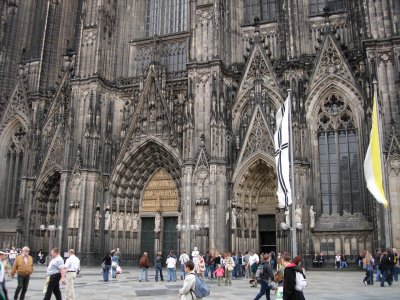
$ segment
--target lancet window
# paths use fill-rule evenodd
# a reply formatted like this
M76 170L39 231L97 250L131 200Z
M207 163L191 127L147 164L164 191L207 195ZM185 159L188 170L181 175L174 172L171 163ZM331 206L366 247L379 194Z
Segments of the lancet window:
M352 112L344 100L334 94L327 98L325 102L321 107L319 112L318 145L321 196L322 198L322 213L329 214L343 214L343 212L353 213L361 211L361 207L359 163L358 130L355 125Z
M245 5L245 22L249 24L254 22L254 18L257 17L259 18L261 22L269 22L277 20L277 0L245 0L244 7Z
M325 9L326 9L330 12L337 12L344 11L345 9L345 0L310 0L310 13L313 14L317 14L324 13Z

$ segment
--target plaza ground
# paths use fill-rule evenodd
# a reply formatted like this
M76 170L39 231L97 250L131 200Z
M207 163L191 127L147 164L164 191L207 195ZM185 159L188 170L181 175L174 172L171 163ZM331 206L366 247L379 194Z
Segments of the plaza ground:
M76 281L76 300L132 299L138 299L149 300L162 298L163 300L178 299L178 289L182 287L183 281L178 279L177 282L154 282L154 269L149 269L149 282L138 282L139 268L124 266L123 274L107 283L103 282L100 268L89 268L83 267L81 272ZM399 299L400 291L400 282L394 282L390 288L387 283L383 289L376 283L372 286L365 286L362 282L365 272L342 270L338 271L307 271L308 287L305 292L305 300L319 300L323 299L336 300L370 300L383 299L388 300ZM226 299L252 300L259 290L250 287L247 279L233 280L232 286L217 286L216 281L212 280L207 281L211 289L211 295L205 299L213 300ZM31 300L43 299L42 287L46 277L46 266L36 266L34 273L31 277L28 291L25 300ZM12 299L18 280L7 278L7 285L10 300ZM62 291L64 300L65 294L65 287ZM270 299L275 300L274 292ZM166 275L166 268L163 273Z

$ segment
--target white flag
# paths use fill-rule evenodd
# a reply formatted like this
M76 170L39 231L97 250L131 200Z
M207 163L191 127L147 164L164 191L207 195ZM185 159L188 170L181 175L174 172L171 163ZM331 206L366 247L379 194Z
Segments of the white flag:
M277 194L279 203L279 207L282 208L289 206L292 202L291 196L290 179L290 168L289 145L290 134L289 133L289 108L290 102L289 95L285 102L277 112L276 117L277 130L274 135L275 149L276 172L277 172L278 185Z

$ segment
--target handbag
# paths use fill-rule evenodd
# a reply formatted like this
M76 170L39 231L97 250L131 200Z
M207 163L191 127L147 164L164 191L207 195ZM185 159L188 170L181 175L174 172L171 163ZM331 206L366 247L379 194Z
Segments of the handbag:
M47 275L46 280L43 287L43 293L46 293L47 291L50 280L50 276L48 276Z
M103 271L106 270L106 265L104 261L101 266L101 268Z
M122 268L118 265L116 268L116 274L122 274Z

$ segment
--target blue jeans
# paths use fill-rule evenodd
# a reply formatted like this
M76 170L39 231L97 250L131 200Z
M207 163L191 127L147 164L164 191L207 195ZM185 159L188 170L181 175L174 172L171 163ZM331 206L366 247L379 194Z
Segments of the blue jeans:
M162 282L164 279L163 280L162 267L156 267L155 269L156 273L155 277L155 281L158 281L158 275L160 275L160 278Z
M109 272L111 267L110 265L106 265L106 267L107 268L103 269L103 278L104 282L108 282L109 280Z
M342 261L341 264L341 268L348 268L347 261Z
M167 268L168 272L167 280L168 282L171 281L176 281L175 272L175 268Z
M211 273L210 278L215 278L215 275L213 274L215 270L215 267L213 263L211 266L210 264L210 275Z
M116 278L116 268L112 267L111 268L112 278Z
M181 264L180 268L181 276L180 274L182 280L183 279L184 279L186 275L184 264Z
M271 285L270 287L269 283L263 280L259 280L258 282L260 285L260 290L259 292L254 299L254 300L258 300L262 298L265 294L267 300L271 300L270 295Z
M213 274L212 276L211 270L211 266L210 265L206 265L205 276L207 279L210 273L210 278L212 278Z
M370 284L373 285L373 269L369 270L367 270L369 276Z
M141 267L140 270L141 270L140 275L140 281L144 279L147 281L149 281L148 278L148 268L145 268Z
M400 271L400 267L399 266L395 266L394 268L393 277L394 281L398 281L398 276Z
M392 283L390 279L390 276L388 271L387 270L383 270L385 271L382 271L381 287L383 287L386 280L390 286Z
M381 281L381 271L379 269L379 264L377 264L376 267L376 280L377 282Z

